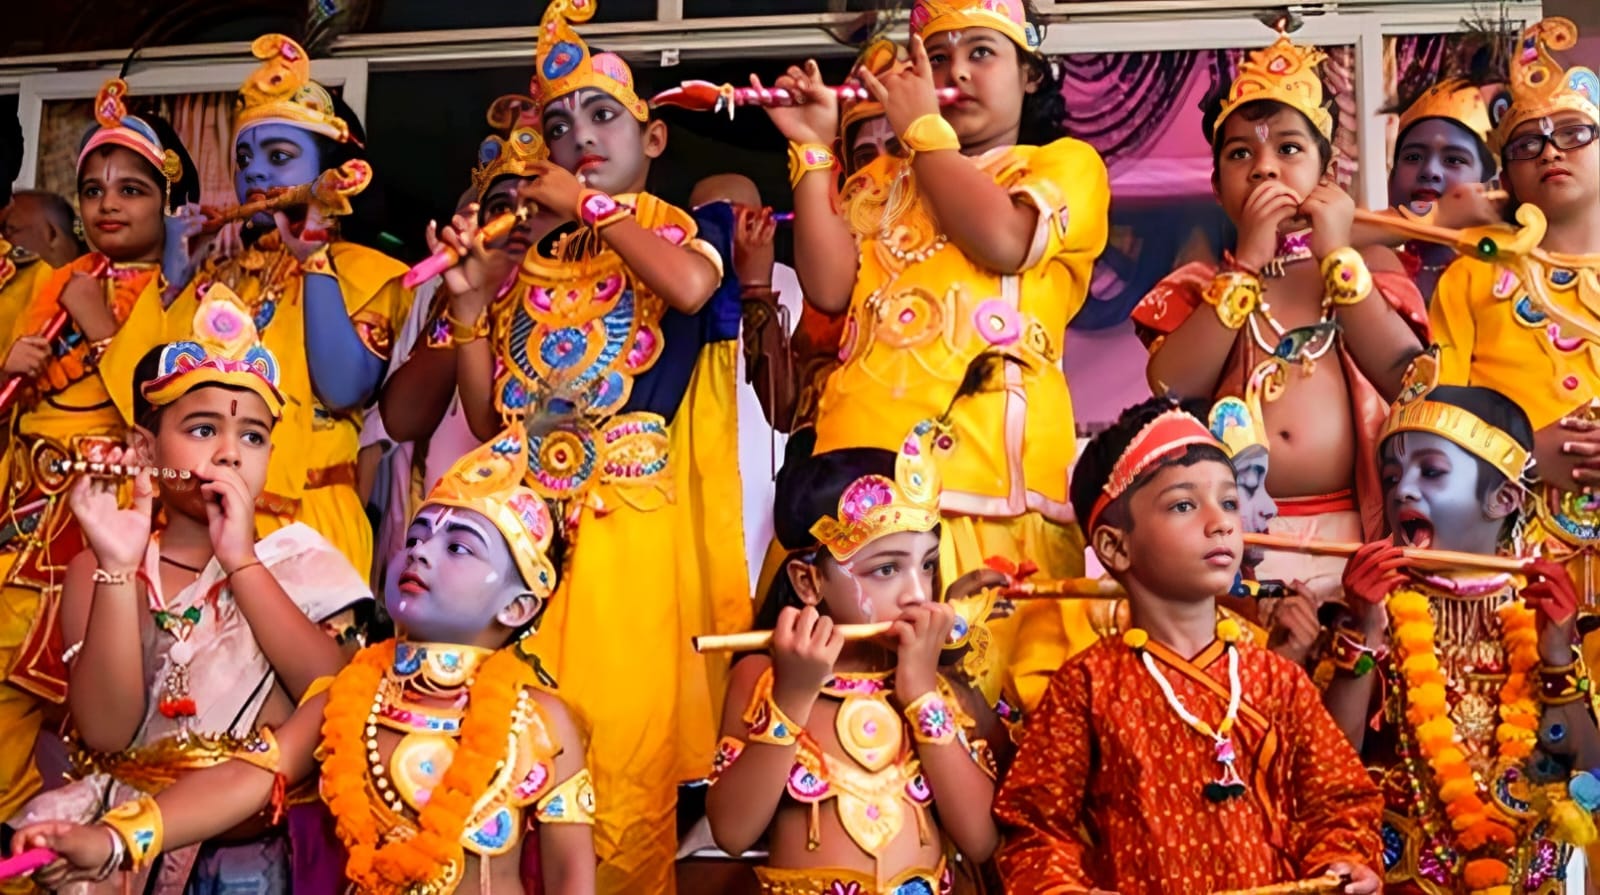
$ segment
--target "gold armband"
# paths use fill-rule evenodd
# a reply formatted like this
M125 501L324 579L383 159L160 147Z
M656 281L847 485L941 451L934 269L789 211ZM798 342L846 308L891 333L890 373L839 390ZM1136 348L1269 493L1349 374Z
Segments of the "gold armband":
M795 744L804 729L788 717L776 703L772 693L772 675L770 671L758 680L750 704L743 717L749 732L748 742L784 746Z
M903 712L910 725L914 739L919 743L938 745L951 743L956 737L956 724L954 716L944 698L935 690L930 690L907 705Z
M593 825L595 821L596 801L591 775L588 769L584 768L556 786L543 798L535 804L534 819L540 823L575 824Z
M1257 309L1264 307L1262 283L1259 277L1242 271L1223 271L1218 273L1202 293L1202 299L1214 308L1219 319L1226 328L1237 331Z
M148 867L155 857L160 854L164 831L160 809L153 797L143 796L136 800L123 803L107 812L100 818L100 823L115 831L124 844L134 871L142 870Z
M441 314L441 319L448 328L450 342L453 347L460 347L469 343L485 338L489 335L489 327L487 311L482 312L475 321L468 323L455 319L447 307Z
M256 735L244 741L233 757L274 774L279 773L281 758L280 747L271 728L262 726Z
M917 118L908 126L900 137L901 144L910 152L928 152L944 150L959 150L961 146L959 138L953 127L940 114L930 113Z
M796 188L803 177L811 171L831 171L836 163L836 157L829 148L820 144L789 142L788 147L788 166L791 189Z
M1363 301L1373 290L1373 280L1365 261L1355 248L1343 247L1331 253L1323 259L1320 270L1324 281L1324 306L1350 306Z

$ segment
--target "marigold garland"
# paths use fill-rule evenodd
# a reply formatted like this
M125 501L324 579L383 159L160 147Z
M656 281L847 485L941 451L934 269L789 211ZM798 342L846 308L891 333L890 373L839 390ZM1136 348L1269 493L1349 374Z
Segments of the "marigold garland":
M1433 773L1436 793L1457 835L1457 845L1468 854L1493 844L1512 849L1517 842L1516 833L1478 784L1461 748L1455 723L1449 716L1445 688L1448 681L1438 662L1434 626L1427 595L1412 589L1401 589L1390 595L1388 605L1401 673L1406 685L1407 720L1411 723L1420 750ZM1499 694L1500 723L1495 732L1497 755L1519 761L1530 756L1536 738L1540 714L1531 673L1539 663L1535 613L1519 600L1500 607L1501 642L1507 654L1509 674ZM1503 887L1509 877L1509 866L1497 859L1485 857L1468 860L1462 880L1477 895L1490 895Z
M514 721L517 700L524 688L535 685L533 669L510 649L498 651L484 663L468 690L468 704L457 749L445 775L419 813L417 835L378 846L384 835L378 827L367 784L368 758L364 740L365 725L378 690L395 657L393 640L362 650L338 676L330 688L323 726L322 794L335 820L336 832L348 853L346 876L362 892L386 895L437 884L449 866L461 866L465 854L460 840L475 802L505 756Z

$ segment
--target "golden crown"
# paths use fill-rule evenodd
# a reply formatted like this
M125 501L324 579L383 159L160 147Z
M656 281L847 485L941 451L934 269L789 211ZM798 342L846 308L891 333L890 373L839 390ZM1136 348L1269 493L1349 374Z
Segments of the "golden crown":
M1520 481L1530 461L1531 453L1504 430L1492 425L1468 410L1451 404L1428 400L1427 396L1437 385L1438 363L1436 354L1430 351L1415 358L1405 377L1401 391L1381 432L1379 443L1396 433L1409 431L1435 434L1448 440L1493 466L1511 481Z
M509 427L494 439L460 458L430 491L423 505L438 505L470 510L487 518L504 536L527 588L542 600L554 593L558 574L548 557L554 534L554 525L547 505L536 493L522 484L528 469L526 432L519 422Z
M591 54L587 45L571 27L571 23L589 21L596 9L596 0L550 0L543 14L537 38L535 59L536 70L530 86L533 97L542 107L554 100L585 88L596 89L616 99L640 122L648 120L648 104L637 95L631 70L622 58L611 53Z
M1303 114L1324 137L1331 139L1333 132L1332 115L1324 106L1324 88L1316 68L1327 56L1317 48L1297 46L1286 35L1280 34L1277 40L1267 47L1250 53L1242 63L1213 126L1213 139L1220 133L1226 119L1241 106L1258 101L1275 101L1288 106Z
M953 437L945 427L929 419L918 424L906 438L896 458L894 480L880 475L863 476L851 483L840 496L837 517L823 517L809 531L839 562L846 562L870 542L893 533L930 531L938 524L941 481L935 457L953 449Z
M1237 457L1246 450L1258 446L1267 449L1269 442L1262 409L1264 402L1274 401L1282 395L1286 384L1287 363L1278 358L1272 358L1257 366L1248 380L1243 398L1231 396L1222 398L1213 405L1208 418L1208 427L1215 438L1220 441L1230 457Z
M251 52L262 64L240 86L235 105L235 135L263 121L286 123L343 142L349 142L352 138L347 122L335 115L333 99L326 89L310 78L310 60L303 48L291 38L281 34L266 34L252 42Z
M853 71L863 68L879 76L886 74L899 57L899 47L890 40L881 38L870 43L858 56ZM839 135L842 140L852 127L859 122L885 115L884 106L875 100L860 100L845 104L840 113ZM850 146L843 146L842 151L849 154Z
M284 400L278 390L279 368L274 355L260 343L257 328L241 299L223 283L213 282L204 288L193 322L192 339L166 344L160 353L155 377L141 387L141 394L156 407L168 405L202 384L214 384L250 390L262 398L274 418L281 416Z
M1593 70L1580 65L1564 70L1549 51L1570 49L1576 46L1578 38L1577 27L1570 19L1552 16L1524 29L1516 52L1511 61L1508 89L1490 105L1491 117L1494 125L1489 148L1498 155L1506 144L1515 128L1528 120L1549 117L1561 111L1575 111L1600 124L1600 79Z
M926 40L939 33L970 28L989 28L1003 33L1024 51L1037 54L1041 39L1037 30L1027 19L1023 0L916 0L910 15L910 31Z
M480 144L477 164L472 173L472 186L480 202L494 181L503 176L525 177L532 173L535 165L548 159L548 150L536 121L529 118L538 109L532 98L520 96L502 96L491 105L487 117L489 124L506 135L491 135Z
M1433 85L1420 95L1399 117L1397 133L1402 135L1414 125L1424 120L1436 118L1448 119L1466 128L1488 146L1492 127L1488 107L1481 88L1464 79L1451 78Z

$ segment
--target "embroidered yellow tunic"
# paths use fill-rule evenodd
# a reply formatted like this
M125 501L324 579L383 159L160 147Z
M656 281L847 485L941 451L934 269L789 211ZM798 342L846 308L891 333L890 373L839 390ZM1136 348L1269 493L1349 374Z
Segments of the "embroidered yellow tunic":
M359 571L372 568L372 533L356 489L355 467L362 421L361 412L334 413L323 405L313 389L306 345L303 279L297 259L270 234L236 258L206 264L165 313L161 332L146 332L146 347L191 337L198 291L214 280L228 285L252 310L264 346L280 360L281 390L286 400L283 418L275 428L266 489L257 502L258 537L297 521L308 524L336 545ZM332 242L329 252L348 313L368 350L382 359L389 356L395 323L407 315L412 294L398 283L406 265L381 253L350 242ZM132 366L120 374L131 380ZM137 354L126 361L137 364Z
M842 365L827 381L819 402L816 452L864 446L893 450L916 422L950 413L956 448L942 466L946 583L994 555L1036 561L1045 576L1071 577L1083 573L1082 545L1067 499L1067 477L1076 448L1073 411L1060 359L1067 326L1087 298L1093 263L1107 242L1109 189L1105 165L1090 145L1066 138L1043 147L1019 146L991 151L973 161L1015 198L1039 210L1038 226L1021 273L1004 274L984 268L946 240L917 187L910 162L885 155L858 173L845 185L844 212L860 247L860 264L841 346ZM1095 642L1079 607L1032 606L993 627L1000 654L979 686L992 701L1003 683L995 671L1019 659L1008 675L1025 707L1037 701L1046 681L1067 654ZM975 357L997 353L1006 361L979 392L950 405Z
M0 335L11 335L17 319L28 305L45 280L53 273L53 268L41 259L0 238Z

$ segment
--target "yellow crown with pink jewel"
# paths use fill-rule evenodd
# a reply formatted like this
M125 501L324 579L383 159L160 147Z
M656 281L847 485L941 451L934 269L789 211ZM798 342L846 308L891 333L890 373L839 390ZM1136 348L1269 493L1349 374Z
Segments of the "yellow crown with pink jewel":
M510 426L496 437L459 459L431 490L423 504L471 510L485 517L499 530L505 539L528 589L541 599L547 599L555 590L558 574L548 556L556 533L547 504L541 497L523 484L528 470L528 448L525 428L519 423Z
M810 533L839 562L847 561L868 544L884 536L901 532L927 532L936 527L940 519L939 505L942 488L936 457L953 449L953 437L947 428L932 420L917 424L903 442L896 458L894 479L874 474L856 479L841 493L836 517L824 517L811 526Z
M925 41L940 33L976 28L988 28L1002 33L1024 51L1037 55L1042 38L1035 26L1027 20L1024 0L916 0L910 15L910 31Z
M480 202L495 181L504 176L525 177L533 173L536 165L548 159L548 150L539 128L537 103L530 97L515 95L499 97L490 107L487 116L488 124L498 132L488 137L480 144L477 164L472 173L472 186Z
M609 53L591 54L588 47L572 27L572 23L588 21L596 12L597 0L549 0L542 17L536 43L536 70L531 83L532 96L542 108L555 100L586 88L598 90L617 100L640 122L648 121L648 104L638 96L631 70L622 57Z
M1579 112L1592 122L1600 123L1600 76L1585 66L1576 66L1564 70L1552 54L1552 50L1570 50L1578 44L1578 32L1575 23L1565 18L1551 16L1523 30L1515 55L1511 60L1507 90L1489 105L1494 126L1489 145L1498 156L1507 143L1513 130L1526 121L1550 117L1564 111Z
M1327 56L1315 47L1297 45L1282 33L1274 43L1265 48L1251 52L1241 64L1213 126L1213 139L1220 133L1227 118L1240 107L1258 101L1274 101L1294 109L1306 117L1324 138L1331 139L1333 132L1332 115L1324 105L1324 87L1316 68Z
M1432 85L1412 102L1399 117L1397 133L1402 134L1421 121L1438 118L1452 121L1466 128L1478 138L1485 146L1489 146L1492 127L1489 109L1481 88L1464 78L1450 78Z
M274 355L259 342L257 326L241 300L225 284L213 282L204 288L193 322L192 339L166 344L159 354L155 377L143 384L139 391L156 408L169 405L199 386L212 385L242 389L255 393L264 401L275 420L281 416L285 401L278 389L279 367Z
M1438 363L1436 349L1415 357L1405 376L1401 390L1380 433L1379 444L1394 434L1409 431L1431 433L1444 438L1493 466L1511 482L1521 481L1532 454L1511 435L1464 408L1439 401L1429 400L1427 396L1437 386Z
M252 43L251 52L262 63L240 86L235 105L235 136L256 125L266 123L286 124L342 142L353 140L348 124L336 114L331 94L310 77L310 61L304 49L292 39L282 34L265 34Z

